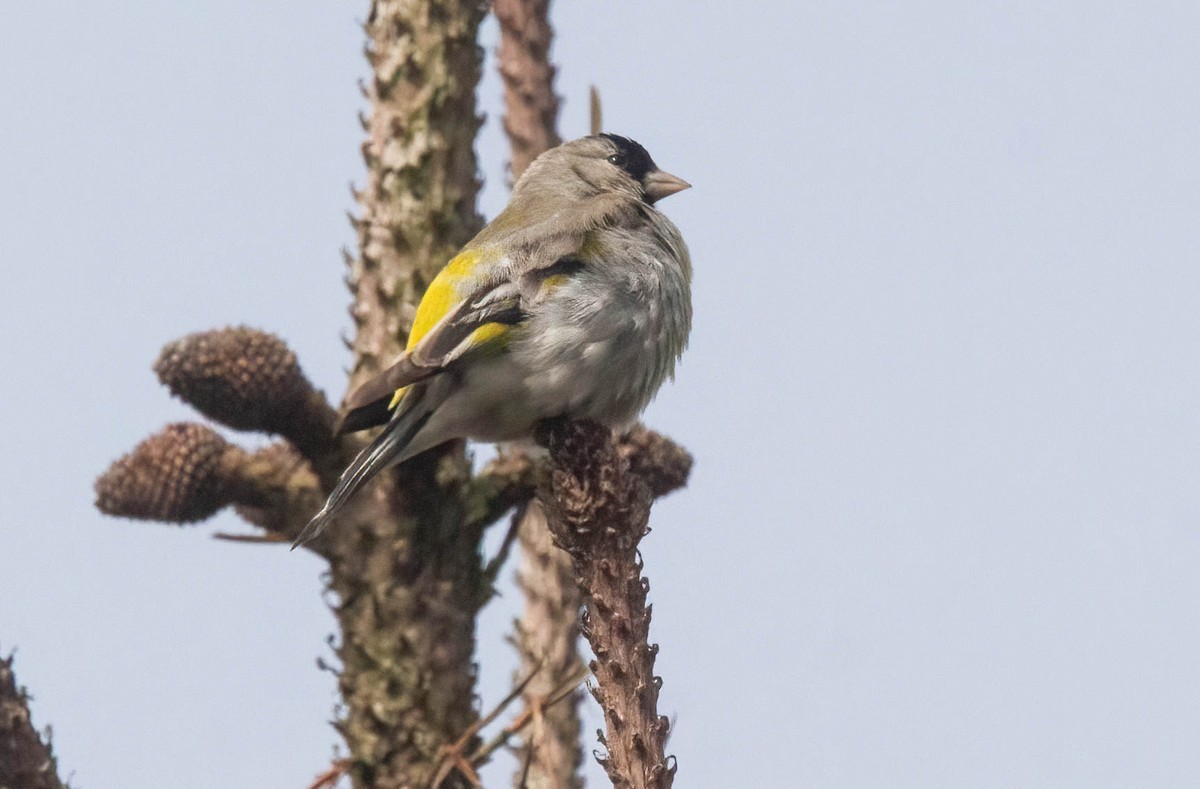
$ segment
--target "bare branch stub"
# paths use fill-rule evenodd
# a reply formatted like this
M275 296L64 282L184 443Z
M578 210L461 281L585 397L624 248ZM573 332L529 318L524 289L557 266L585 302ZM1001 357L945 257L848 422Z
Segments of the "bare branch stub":
M546 464L522 452L506 452L490 462L472 479L467 497L469 528L480 532L515 507L522 505L533 497L541 478L546 473Z
M695 461L688 451L668 437L638 424L633 430L617 439L617 452L629 462L631 471L643 477L655 498L663 497L685 486Z
M664 753L670 721L656 711L661 680L652 673L658 646L649 642L650 610L646 602L649 584L642 576L638 545L648 531L648 519L653 493L644 476L633 471L613 440L611 430L594 423L559 419L548 421L539 429L539 439L551 452L551 474L539 494L545 508L551 532L559 545L571 555L575 576L584 593L586 608L582 629L596 656L591 666L597 682L593 692L604 713L607 729L602 741L609 753L601 761L614 785L620 789L666 789L672 785L676 766Z
M44 739L33 726L29 708L29 697L24 688L18 686L13 669L13 656L0 659L0 786L24 789L67 789L65 783L59 778L56 758L48 736Z

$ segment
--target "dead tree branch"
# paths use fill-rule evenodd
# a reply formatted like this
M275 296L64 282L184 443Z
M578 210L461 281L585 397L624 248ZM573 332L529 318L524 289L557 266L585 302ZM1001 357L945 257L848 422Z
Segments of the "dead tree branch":
M551 475L539 494L546 509L550 529L557 543L571 555L575 576L584 592L586 610L582 630L596 655L590 666L597 680L593 692L604 713L607 733L601 738L608 752L600 761L617 789L668 789L674 780L675 762L664 753L670 722L656 710L661 680L652 673L658 647L649 642L650 607L646 603L649 582L643 577L638 545L648 531L648 518L654 492L644 476L635 472L629 458L615 444L610 430L594 423L551 420L542 427L538 438L550 449ZM668 476L687 476L685 471Z
M13 667L13 655L0 660L0 787L11 787L15 789L67 789L67 785L58 777L58 768L48 732L45 738L33 727L29 707L30 698L24 688L17 685Z
M553 33L548 17L549 0L495 0L493 8L500 25L501 37L497 53L498 68L504 83L505 114L503 124L511 146L511 174L514 182L538 155L562 142L556 129L559 101L553 87L555 69L548 59Z

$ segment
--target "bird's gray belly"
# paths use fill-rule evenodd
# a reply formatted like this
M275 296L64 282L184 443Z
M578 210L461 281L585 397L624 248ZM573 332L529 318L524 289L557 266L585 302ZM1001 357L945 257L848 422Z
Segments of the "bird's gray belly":
M672 370L682 342L673 337L663 319L664 305L611 281L591 280L587 274L559 288L529 319L521 338L510 346L514 362L522 369L532 409L544 417L566 414L615 426L630 422L640 414Z

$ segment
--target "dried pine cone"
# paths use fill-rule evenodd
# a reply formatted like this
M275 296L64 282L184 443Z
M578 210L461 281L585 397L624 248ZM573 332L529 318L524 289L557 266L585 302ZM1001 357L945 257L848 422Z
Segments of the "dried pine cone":
M300 424L309 425L308 415L299 413L314 402L315 392L300 368L295 355L282 340L268 333L245 327L236 327L191 334L166 345L153 367L158 377L176 395L219 423L241 430L257 430L288 435Z
M247 457L242 450L228 443L212 429L196 423L175 423L143 441L133 451L114 462L95 484L97 508L110 515L183 523L199 521L210 516L229 503L239 465Z

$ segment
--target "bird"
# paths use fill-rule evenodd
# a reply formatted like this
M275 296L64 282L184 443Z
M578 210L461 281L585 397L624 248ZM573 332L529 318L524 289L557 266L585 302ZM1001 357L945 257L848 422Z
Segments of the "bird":
M529 438L541 420L562 416L592 420L618 430L633 423L674 371L687 343L692 321L690 254L679 230L657 207L658 201L692 186L658 167L644 146L621 135L602 133L562 143L538 156L514 184L507 206L450 260L429 285L417 309L404 353L389 367L346 395L335 430L339 435L381 425L385 428L348 465L324 504L293 542L293 549L319 535L358 490L380 472L450 440L463 438L496 443Z

